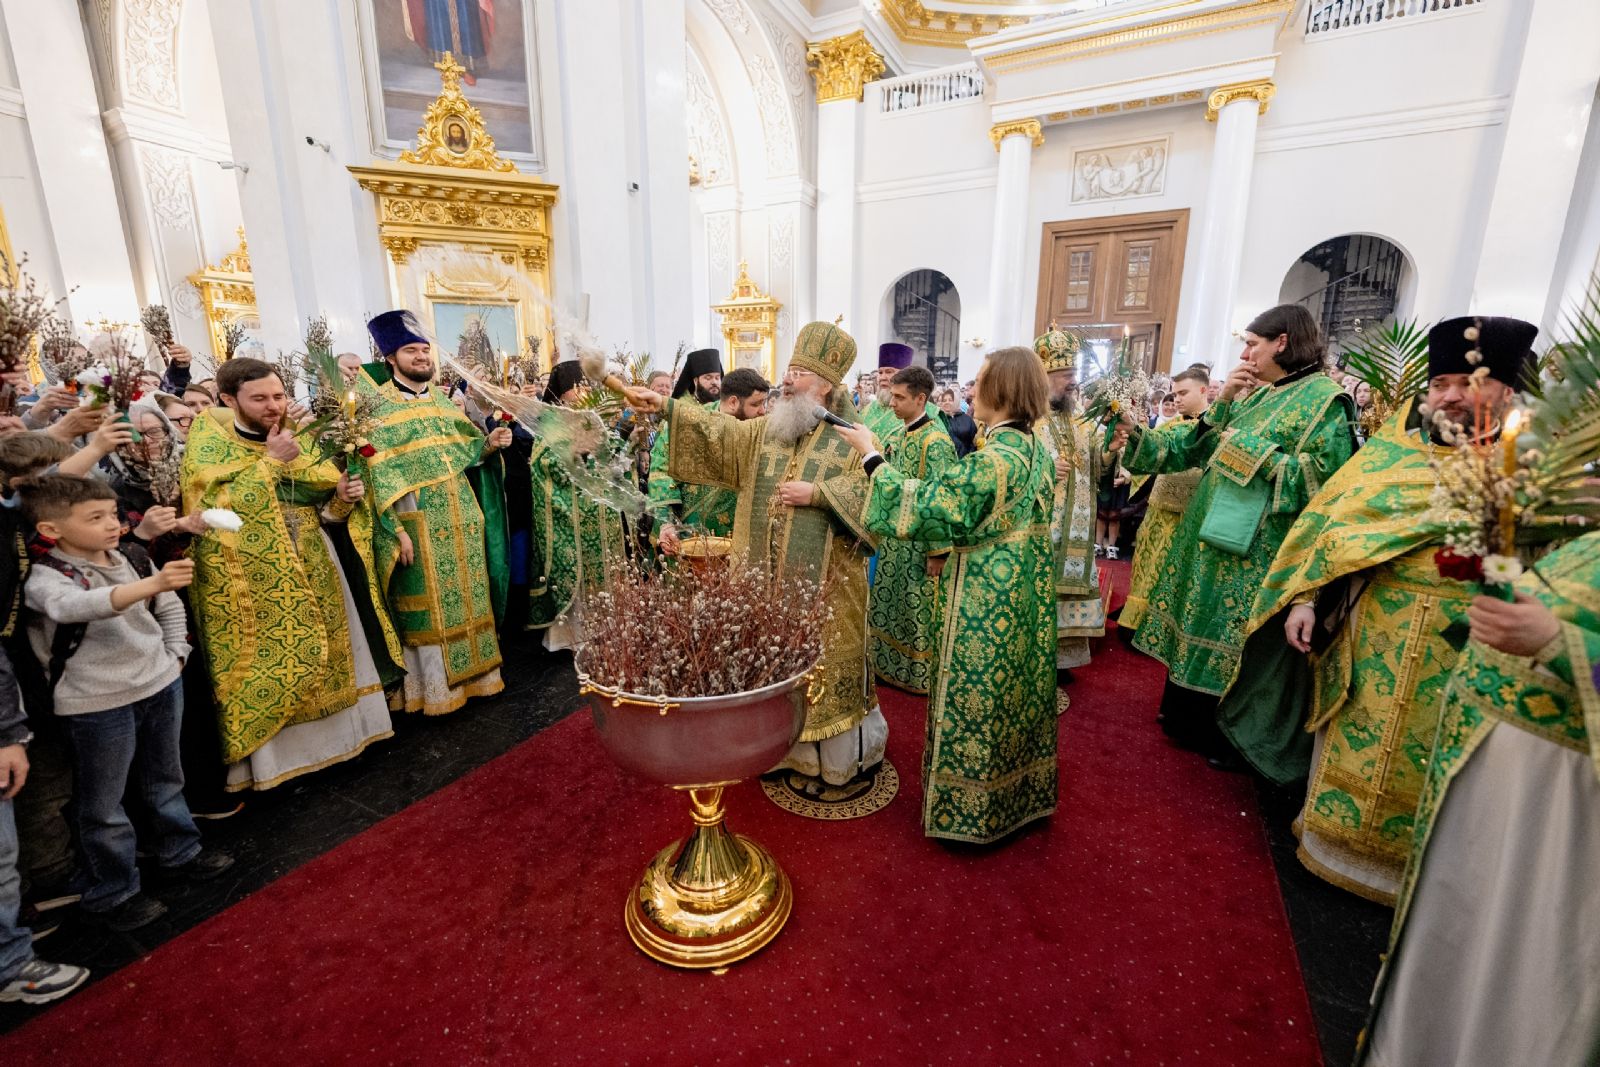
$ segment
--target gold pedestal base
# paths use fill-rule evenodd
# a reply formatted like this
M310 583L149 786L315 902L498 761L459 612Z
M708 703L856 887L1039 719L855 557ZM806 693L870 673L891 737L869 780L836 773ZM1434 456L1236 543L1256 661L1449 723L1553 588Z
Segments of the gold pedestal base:
M625 923L631 939L644 954L671 966L693 969L721 967L753 955L777 936L789 917L793 901L790 881L766 850L746 837L729 833L723 824L722 785L689 789L696 831L686 842L675 842L655 857L625 905Z

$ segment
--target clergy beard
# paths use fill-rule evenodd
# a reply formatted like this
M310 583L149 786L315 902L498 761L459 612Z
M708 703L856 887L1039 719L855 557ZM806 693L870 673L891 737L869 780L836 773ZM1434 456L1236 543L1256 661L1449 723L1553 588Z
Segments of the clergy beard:
M767 421L766 432L767 436L786 446L792 446L817 426L822 420L813 412L818 403L807 395L782 396L774 401L766 417Z
M704 389L696 383L693 388L696 399L702 404L720 400L720 387L714 391Z
M1064 393L1058 397L1052 395L1049 400L1049 405L1052 411L1058 414L1067 412L1070 408L1071 398L1070 393Z
M880 405L886 407L890 406L892 402L892 391L888 388L880 388L876 394L876 402Z

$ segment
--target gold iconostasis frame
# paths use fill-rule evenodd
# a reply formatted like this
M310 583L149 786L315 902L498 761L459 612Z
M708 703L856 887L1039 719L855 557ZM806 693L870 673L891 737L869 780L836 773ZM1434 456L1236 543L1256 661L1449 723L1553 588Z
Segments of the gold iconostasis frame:
M414 309L434 328L436 341L449 351L456 347L456 324L472 313L494 319L507 313L515 318L515 359L530 336L542 339L541 363L547 368L558 356L550 333L548 306L552 298L550 212L558 198L558 187L519 173L512 162L500 157L477 109L463 95L459 81L464 70L448 52L435 66L441 71L442 91L425 112L415 145L394 161L347 168L361 187L375 195L379 237L390 258L390 287L396 306ZM429 255L430 250L451 251L445 258Z
M218 262L190 275L188 279L198 289L215 362L219 364L227 357L225 335L229 326L239 324L258 329L260 323L245 230L242 226L237 229L238 246Z

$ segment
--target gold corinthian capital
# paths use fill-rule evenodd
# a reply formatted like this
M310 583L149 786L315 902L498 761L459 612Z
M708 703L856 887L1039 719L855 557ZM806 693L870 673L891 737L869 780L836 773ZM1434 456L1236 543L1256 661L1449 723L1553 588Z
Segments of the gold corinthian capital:
M842 100L862 100L864 85L882 75L886 68L882 57L867 40L864 30L858 30L848 34L809 44L807 51L807 62L816 81L816 99L819 104Z
M1044 139L1041 122L1037 119L1025 119L996 124L991 127L990 136L997 152L1006 136L1021 135L1031 138L1034 147L1042 146Z
M1255 99L1259 106L1258 114L1265 114L1277 90L1271 79L1259 79L1254 81L1221 86L1210 94L1207 103L1206 120L1215 123L1221 110L1229 104L1242 99Z

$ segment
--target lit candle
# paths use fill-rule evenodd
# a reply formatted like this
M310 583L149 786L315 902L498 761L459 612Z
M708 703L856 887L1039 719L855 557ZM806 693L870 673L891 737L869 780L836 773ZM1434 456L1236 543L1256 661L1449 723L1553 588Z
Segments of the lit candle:
M344 412L345 416L348 421L353 421L356 413L357 401L357 395L355 391L351 390L345 394L344 403Z
M500 354L501 360L501 364L502 380L501 385L502 389L507 389L509 385L509 379L510 359L506 352L502 349Z
M1517 439L1523 419L1523 412L1519 409L1512 409L1507 415L1503 423L1501 435L1504 474L1508 481L1514 477L1517 469ZM1501 540L1501 554L1509 557L1515 553L1515 523L1513 494L1509 494L1502 505L1500 516Z

